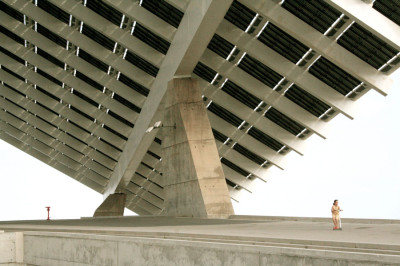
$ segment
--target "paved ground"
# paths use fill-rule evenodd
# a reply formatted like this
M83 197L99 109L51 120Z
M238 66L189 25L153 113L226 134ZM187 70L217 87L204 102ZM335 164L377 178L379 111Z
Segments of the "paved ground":
M400 250L400 221L388 223L373 223L359 222L343 223L343 231L333 231L329 220L309 221L297 221L281 219L274 219L261 221L243 217L248 220L238 220L228 219L224 220L160 217L140 217L130 216L121 218L104 218L72 220L32 221L18 221L0 222L0 230L9 231L42 231L77 232L99 234L163 237L191 237L212 239L225 239L245 241L282 241L286 243L296 243L324 245L328 243L351 243L355 248L360 243L366 244L366 247L391 245L391 249Z

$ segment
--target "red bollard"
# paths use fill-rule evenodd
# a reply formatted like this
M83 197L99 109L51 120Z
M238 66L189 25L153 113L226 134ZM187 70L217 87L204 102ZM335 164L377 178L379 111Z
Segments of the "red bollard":
M50 213L50 206L44 208L47 208L48 215L47 220L50 220L49 211Z

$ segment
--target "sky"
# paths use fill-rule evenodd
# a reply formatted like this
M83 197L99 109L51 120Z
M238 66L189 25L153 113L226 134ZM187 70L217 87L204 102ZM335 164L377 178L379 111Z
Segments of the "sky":
M244 193L239 203L234 203L235 213L245 215L330 217L330 209L334 199L339 199L339 204L343 210L341 217L356 218L400 219L400 72L398 71L392 76L394 84L387 98L372 90L357 101L358 110L355 119L351 120L340 114L329 122L329 133L326 140L314 135L307 140L307 147L304 157L292 152L288 154L288 162L285 171L274 167L270 168L266 183L259 181L254 187L253 193ZM73 219L92 216L96 208L101 204L103 197L98 193L1 140L0 141L0 220L30 220L47 218L46 206L51 206L50 215L52 219ZM134 215L132 211L126 210L125 215Z

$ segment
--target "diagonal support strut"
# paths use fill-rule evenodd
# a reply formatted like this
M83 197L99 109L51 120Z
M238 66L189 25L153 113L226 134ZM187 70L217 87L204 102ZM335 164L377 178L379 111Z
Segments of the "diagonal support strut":
M152 85L150 93L145 103L134 127L128 139L127 143L123 152L104 192L104 198L106 198L111 194L123 190L130 181L157 132L156 130L147 135L146 131L154 122L162 118L162 109L161 104L167 89L167 84L175 76L186 76L191 74L204 51L231 4L233 0L193 0L189 4L175 35L170 48L161 66L157 77ZM118 5L117 2L111 5Z

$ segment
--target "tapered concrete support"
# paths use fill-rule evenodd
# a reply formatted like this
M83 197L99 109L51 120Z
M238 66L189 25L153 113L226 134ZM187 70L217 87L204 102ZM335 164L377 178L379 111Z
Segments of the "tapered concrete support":
M189 78L174 79L169 82L165 102L165 111L163 125L163 170L165 197L165 215L171 216L221 218L233 214L233 209L215 141L201 95L201 91L196 80Z
M104 216L123 216L126 200L126 194L122 193L115 193L117 194L112 194L107 197L103 202L96 210L93 216L95 217Z

